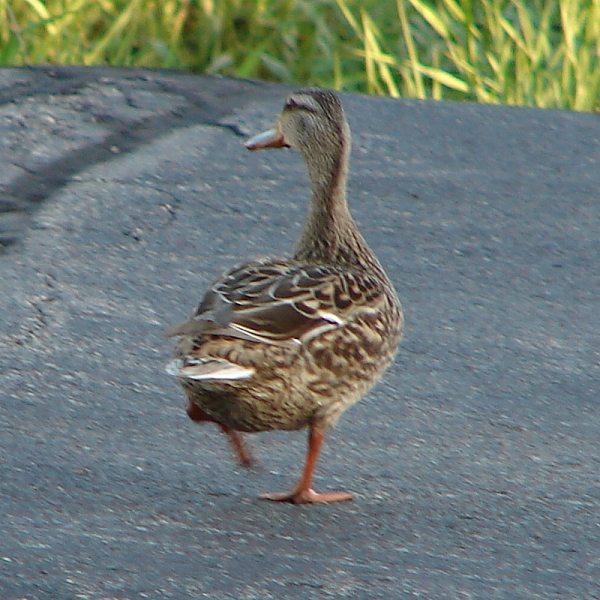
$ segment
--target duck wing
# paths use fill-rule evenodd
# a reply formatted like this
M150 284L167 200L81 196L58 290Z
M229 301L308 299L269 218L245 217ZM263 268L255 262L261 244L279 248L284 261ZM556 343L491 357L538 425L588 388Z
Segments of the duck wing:
M353 272L335 266L298 264L293 262L253 261L230 271L212 285L193 316L185 322L170 328L164 333L169 336L188 336L219 335L276 345L297 346L325 332L345 325L362 313L372 314L378 310L384 293L378 280L366 274Z

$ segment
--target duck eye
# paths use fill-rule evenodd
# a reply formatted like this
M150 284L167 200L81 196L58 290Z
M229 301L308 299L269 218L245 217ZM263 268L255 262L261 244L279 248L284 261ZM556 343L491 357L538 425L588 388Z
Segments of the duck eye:
M315 107L307 103L302 103L302 102L290 97L287 100L285 104L285 109L291 109L302 110L311 113L316 113L319 111Z

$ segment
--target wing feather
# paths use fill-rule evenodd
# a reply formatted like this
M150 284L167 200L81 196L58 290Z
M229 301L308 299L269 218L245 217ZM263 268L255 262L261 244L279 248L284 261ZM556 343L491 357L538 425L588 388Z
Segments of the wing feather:
M325 332L342 326L363 314L372 314L380 305L384 292L378 280L365 274L327 265L299 265L292 262L265 261L250 262L227 273L211 286L192 318L185 322L170 328L165 333L170 336L198 336L211 335L235 337L277 345L294 346Z

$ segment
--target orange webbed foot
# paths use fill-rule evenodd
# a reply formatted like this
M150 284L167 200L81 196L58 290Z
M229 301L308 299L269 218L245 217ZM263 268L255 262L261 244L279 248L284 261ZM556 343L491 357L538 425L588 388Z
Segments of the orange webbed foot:
M250 468L254 466L255 462L247 448L243 438L240 433L229 427L217 421L192 402L189 403L186 411L190 419L196 422L212 422L218 425L223 432L227 435L229 439L234 452L240 464L246 468Z
M265 493L259 497L264 500L279 502L289 502L295 504L322 503L328 503L352 500L352 494L345 492L333 492L319 493L310 488L302 490L293 490L287 493Z
M255 461L248 450L243 437L236 431L221 424L218 424L222 430L229 438L233 449L240 464L247 468L251 468L255 465Z
M352 500L352 495L346 492L332 492L320 493L316 492L310 487L312 482L314 469L324 438L325 431L319 424L312 424L309 431L309 439L307 456L303 472L299 482L290 493L267 493L260 496L261 499L279 502L288 502L296 504L325 503L338 502Z

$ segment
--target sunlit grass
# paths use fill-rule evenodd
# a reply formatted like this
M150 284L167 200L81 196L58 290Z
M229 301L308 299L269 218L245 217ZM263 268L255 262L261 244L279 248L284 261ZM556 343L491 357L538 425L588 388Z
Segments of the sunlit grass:
M15 65L48 63L164 67L321 86L383 95L475 101L595 111L600 105L600 0L93 0L0 0L0 64Z

